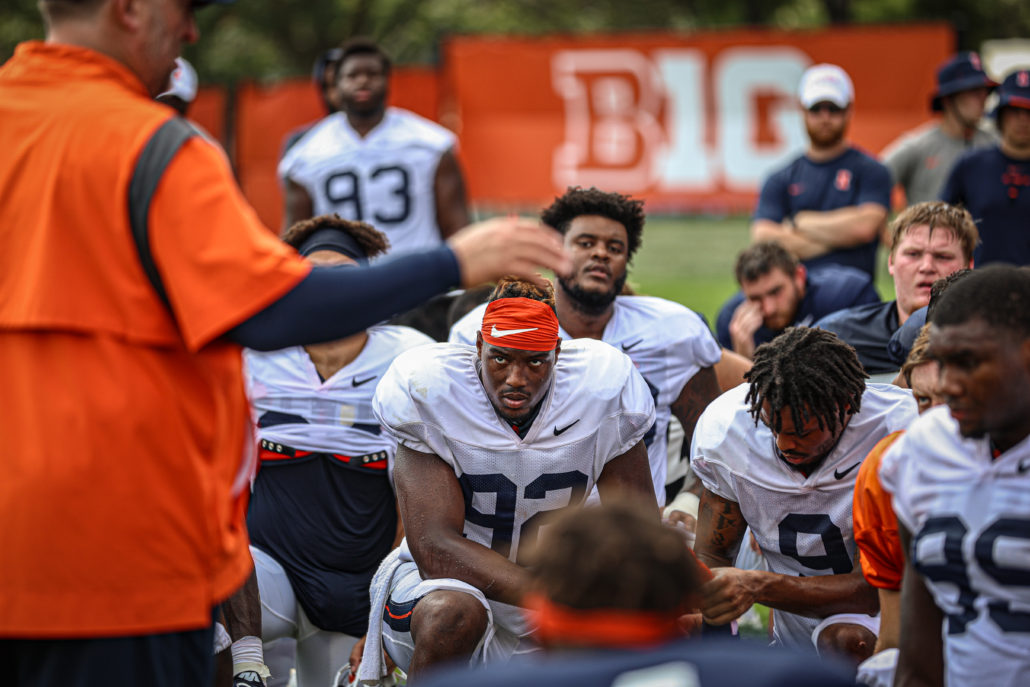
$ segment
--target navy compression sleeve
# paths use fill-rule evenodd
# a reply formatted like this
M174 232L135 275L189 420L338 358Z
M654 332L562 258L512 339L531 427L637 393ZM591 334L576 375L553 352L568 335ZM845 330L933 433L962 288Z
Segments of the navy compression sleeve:
M460 283L460 273L457 260L450 248L443 246L435 250L389 258L368 267L347 266L315 268L295 287L278 300L227 332L226 337L240 345L257 350L275 350L291 346L330 341L357 333L398 313L406 311Z

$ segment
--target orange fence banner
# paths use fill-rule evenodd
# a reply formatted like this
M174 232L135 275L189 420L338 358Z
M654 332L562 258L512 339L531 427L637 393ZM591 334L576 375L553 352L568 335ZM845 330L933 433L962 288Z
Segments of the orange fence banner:
M632 34L603 36L526 38L456 37L444 43L445 97L453 109L443 120L458 132L471 202L496 209L539 206L570 185L595 186L645 197L651 211L752 211L762 179L805 149L807 141L796 89L804 69L826 61L839 65L851 75L856 93L850 140L874 155L903 132L927 120L936 67L954 50L954 31L946 24L835 28L812 31L742 30L689 34Z

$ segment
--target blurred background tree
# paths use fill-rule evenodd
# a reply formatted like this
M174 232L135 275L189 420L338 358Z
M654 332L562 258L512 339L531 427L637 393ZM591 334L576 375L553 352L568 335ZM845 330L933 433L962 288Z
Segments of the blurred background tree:
M956 26L960 49L976 49L984 39L1030 36L1030 2L1020 0L756 0L456 0L239 0L234 6L205 9L197 14L203 41L186 49L185 56L194 63L205 83L231 83L243 80L275 80L307 73L318 53L352 35L367 35L381 42L398 63L436 63L440 41L449 34L499 33L506 34L572 33L648 30L686 31L751 25L796 29L855 23L886 23L924 20L947 21ZM43 26L34 0L5 0L0 17L0 61L8 59L19 41L43 37Z

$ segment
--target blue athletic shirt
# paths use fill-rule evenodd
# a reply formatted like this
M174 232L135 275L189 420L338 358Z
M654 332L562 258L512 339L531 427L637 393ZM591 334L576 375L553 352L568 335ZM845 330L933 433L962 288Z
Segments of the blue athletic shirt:
M834 313L816 322L813 326L835 333L842 340L855 348L861 363L867 373L871 375L897 371L900 366L896 364L888 352L888 345L893 335L900 327L896 301L858 306Z
M875 203L889 209L892 184L889 171L883 164L856 148L851 147L835 159L817 163L802 155L782 169L772 174L763 185L754 218L780 222L802 211L827 211L870 203ZM867 243L850 248L838 249L803 262L809 267L831 264L848 266L859 269L873 277L875 273L875 261L878 238Z
M865 273L856 269L836 266L816 268L809 271L806 280L805 295L800 303L794 320L790 326L808 326L823 317L835 312L858 305L877 303L881 300L874 287L871 278ZM717 320L717 338L722 346L732 350L732 342L729 331L729 325L735 310L744 300L743 292L738 291L720 309ZM783 330L771 330L762 325L753 336L755 346L768 342L780 334Z
M941 199L949 203L964 206L972 215L978 226L981 242L974 252L975 267L992 262L1002 262L1019 265L1030 265L1030 160L1018 160L1005 156L998 147L969 151L957 161L942 191Z

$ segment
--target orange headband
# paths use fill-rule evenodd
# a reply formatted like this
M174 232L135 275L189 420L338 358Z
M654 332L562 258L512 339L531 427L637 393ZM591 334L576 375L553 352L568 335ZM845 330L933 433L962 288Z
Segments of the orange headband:
M528 594L523 600L524 612L530 624L535 627L538 640L543 644L567 644L609 647L637 646L658 644L685 635L677 620L681 612L660 612L617 609L575 609L557 604L538 594Z
M559 327L557 318L550 306L541 301L521 297L499 298L488 304L482 322L481 332L484 342L497 347L533 351L551 351L557 347Z

